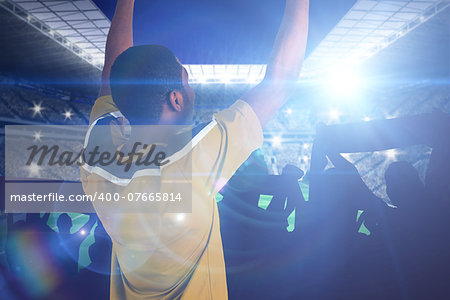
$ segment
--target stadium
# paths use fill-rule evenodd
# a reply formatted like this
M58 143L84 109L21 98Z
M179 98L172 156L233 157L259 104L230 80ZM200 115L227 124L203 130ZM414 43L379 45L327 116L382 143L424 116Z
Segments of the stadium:
M263 129L263 142L214 195L219 211L221 240L226 274L226 298L239 299L449 299L450 241L448 237L450 200L450 0L329 0L310 4L309 38L301 74L294 91ZM0 136L2 189L0 259L0 299L172 299L172 292L153 296L127 282L133 277L111 263L117 241L93 210L84 211L59 208L31 212L8 209L7 188L10 183L23 190L27 181L18 184L18 179L36 178L76 184L81 191L79 166L56 168L26 164L26 157L19 156L31 141L57 142L64 151L80 151L92 119L91 111L98 96L105 59L105 49L117 1L91 0L64 1L36 0L0 0ZM283 11L284 1L211 2L197 0L187 4L182 1L155 1L151 4L136 0L135 17L135 44L148 44L147 37L167 30L173 37L164 37L162 32L151 41L171 48L183 64L196 95L193 120L195 126L210 122L263 80L268 69L266 63ZM112 290L118 276L137 294L113 297ZM171 12L181 15L172 20L158 16ZM178 214L178 221L187 223L185 214ZM176 299L195 299L180 293ZM153 22L156 28L139 29ZM194 31L193 38L183 36Z

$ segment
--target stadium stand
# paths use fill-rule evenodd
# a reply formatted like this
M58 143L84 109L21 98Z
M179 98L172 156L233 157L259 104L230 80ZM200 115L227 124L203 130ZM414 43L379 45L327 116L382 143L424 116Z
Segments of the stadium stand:
M18 80L11 77L6 77L3 75L0 79L0 104L3 109L0 112L0 117L12 118L16 119L19 124L21 119L23 121L32 121L40 123L80 125L88 123L89 114L91 106L91 103L83 103L71 101L70 96L58 94L57 91L53 91L48 88L29 84L25 81Z

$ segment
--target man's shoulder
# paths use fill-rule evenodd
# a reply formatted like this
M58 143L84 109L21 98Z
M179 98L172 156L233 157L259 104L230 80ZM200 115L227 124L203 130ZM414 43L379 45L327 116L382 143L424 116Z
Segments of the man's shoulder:
M102 116L107 114L110 113L118 111L116 104L115 104L111 95L105 95L97 98L91 111L90 120L90 124L91 124L96 120Z

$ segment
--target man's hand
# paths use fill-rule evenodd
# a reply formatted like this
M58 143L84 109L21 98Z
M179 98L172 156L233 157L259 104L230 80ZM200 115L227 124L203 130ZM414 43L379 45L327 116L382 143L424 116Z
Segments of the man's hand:
M111 94L109 79L111 68L117 57L124 51L133 46L133 22L134 0L118 0L115 12L107 38L105 54L105 62L102 74L102 83L99 94L99 97Z
M284 16L274 44L270 60L268 64L264 80L257 86L245 94L242 99L251 105L258 117L263 127L288 99L294 90L299 79L301 68L306 50L309 16L309 0L287 0Z

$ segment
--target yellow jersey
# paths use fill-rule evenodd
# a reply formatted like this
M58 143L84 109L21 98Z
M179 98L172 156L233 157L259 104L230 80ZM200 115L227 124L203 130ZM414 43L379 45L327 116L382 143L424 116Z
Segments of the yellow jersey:
M256 114L246 102L239 100L230 107L214 115L214 119L200 130L192 139L189 151L177 153L177 158L162 170L158 176L162 177L172 172L186 172L192 183L192 196L191 213L182 214L161 212L157 213L129 212L121 214L113 213L108 204L99 201L93 202L94 207L113 243L111 287L110 299L227 299L226 277L218 211L215 195L253 151L260 147L263 142L262 128ZM125 194L151 189L162 189L161 178L144 170L124 179L98 166L82 166L81 168L81 178L85 193L91 195L98 193L112 193ZM124 123L124 119L116 107L110 95L97 99L91 113L89 133L101 120L114 120L114 126ZM113 205L127 205L123 201Z

